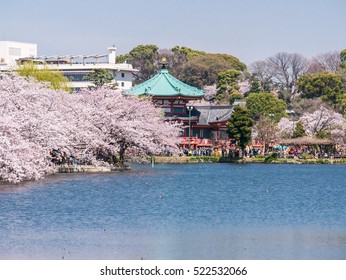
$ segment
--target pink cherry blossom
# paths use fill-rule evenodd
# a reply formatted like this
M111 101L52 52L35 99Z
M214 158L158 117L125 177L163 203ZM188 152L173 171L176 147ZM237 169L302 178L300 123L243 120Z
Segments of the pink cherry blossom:
M285 138L289 138L293 136L294 129L295 125L296 122L293 121L285 117L284 117L282 118L281 118L278 124L278 129L280 134Z
M316 135L316 134L321 132L330 131L337 128L342 128L345 121L341 114L322 106L321 108L312 113L305 113L300 119L304 126L306 134L310 136Z
M133 96L125 96L108 88L102 88L95 90L85 90L77 94L72 94L62 91L55 91L47 88L47 86L19 76L14 73L0 75L0 179L12 182L42 178L44 174L53 169L56 162L52 162L53 150L74 157L79 164L108 165L99 155L101 151L113 155L121 156L120 161L125 157L130 160L135 157L161 153L169 148L173 151L177 149L178 139L177 137L181 128L178 124L166 122L160 109L155 107L151 101Z

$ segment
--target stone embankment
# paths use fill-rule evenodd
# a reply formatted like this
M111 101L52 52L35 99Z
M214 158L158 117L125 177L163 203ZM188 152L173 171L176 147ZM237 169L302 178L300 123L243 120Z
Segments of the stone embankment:
M56 172L57 173L75 173L84 172L93 173L104 172L108 172L112 171L110 167L98 166L80 165L76 165L78 166L61 166L57 167Z
M267 162L265 157L254 157L241 159L235 158L224 157L208 156L155 156L150 160L155 164L160 164L164 163L173 164L200 163L206 162L221 163L261 163L284 164L346 164L346 158L337 158L309 159L287 158L277 158ZM57 167L49 173L51 174L62 173L103 173L107 172L128 170L131 169L128 165L114 167L83 165L64 165Z
M107 166L102 166L82 165L63 165L61 166L57 166L53 171L49 172L50 174L63 173L102 173L116 171L121 171L130 169L130 167L126 165L122 167L118 167L112 166L113 167Z

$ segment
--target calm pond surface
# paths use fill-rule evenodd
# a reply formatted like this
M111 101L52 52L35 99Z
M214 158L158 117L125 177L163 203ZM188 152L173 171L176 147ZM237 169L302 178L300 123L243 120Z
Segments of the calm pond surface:
M153 168L149 165L134 165L133 170L106 174L63 174L51 176L42 181L22 183L18 185L0 184L0 259L190 259L346 259L346 165L297 165L231 164L193 164L169 165L161 164Z

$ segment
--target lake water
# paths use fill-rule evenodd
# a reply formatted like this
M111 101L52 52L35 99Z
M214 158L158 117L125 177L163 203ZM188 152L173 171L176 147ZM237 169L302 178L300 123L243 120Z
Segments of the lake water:
M346 259L346 165L298 165L230 164L193 164L169 165L161 164L153 168L149 165L134 165L133 170L106 174L63 174L51 176L41 181L23 183L18 185L0 184L0 259L188 259Z

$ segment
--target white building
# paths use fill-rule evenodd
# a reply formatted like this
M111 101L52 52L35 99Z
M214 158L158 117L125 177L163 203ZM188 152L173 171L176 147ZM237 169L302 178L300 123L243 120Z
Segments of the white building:
M117 84L117 88L121 90L126 90L132 88L133 73L138 72L138 70L134 69L131 64L124 63L116 64L116 48L111 46L108 50L108 54L100 55L74 55L76 56L69 55L65 56L37 57L46 63L45 65L51 69L58 70L62 72L70 81L69 86L76 90L94 85L91 81L85 80L86 75L96 69L107 69L113 76L114 80ZM99 60L107 56L107 61L101 62ZM75 61L79 60L79 62Z
M124 63L116 64L116 48L112 47L108 48L108 53L99 55L85 55L43 56L37 56L37 46L33 44L20 43L16 42L0 42L0 46L4 45L4 51L8 56L6 57L1 55L1 48L0 51L0 58L3 57L4 62L12 62L10 63L4 63L3 67L0 70L11 70L26 61L34 61L40 67L48 67L49 69L62 71L60 72L70 80L69 85L72 89L77 90L94 85L91 81L84 80L86 75L96 69L106 69L112 74L114 79L113 82L116 82L118 90L129 90L132 86L133 74L139 71L133 68L131 64ZM101 61L99 60L106 58L106 61ZM12 43L9 45L4 43Z
M37 56L37 44L19 42L7 41L0 41L0 71L3 70L10 70L11 68L15 68L17 65L16 61L21 58L28 57L33 57Z

